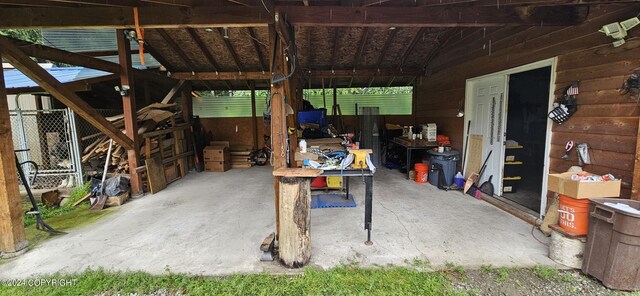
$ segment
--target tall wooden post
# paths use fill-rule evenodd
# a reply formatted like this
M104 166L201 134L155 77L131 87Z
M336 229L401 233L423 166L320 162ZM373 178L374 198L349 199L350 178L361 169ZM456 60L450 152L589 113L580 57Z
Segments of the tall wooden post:
M638 127L639 129L637 133L636 148L635 158L634 163L634 173L632 181L632 188L631 199L636 200L640 200L640 117L638 117L639 122Z
M271 124L271 133L272 161L275 170L282 168L286 168L286 159L284 154L286 135L286 122L284 96L285 96L284 85L283 83L272 84L270 94L271 114L270 118ZM281 43L277 37L277 33L273 25L269 25L269 29L270 47L272 51L271 73L283 73L283 67L284 61L283 54L283 49ZM277 178L274 178L274 201L276 216L276 239L279 235L280 224L279 217L279 184Z
M256 107L256 102L255 85L255 81L251 81L250 83L251 91L251 99L252 117L251 122L252 126L253 138L253 150L257 150L259 145L258 140L257 122Z
M17 174L9 113L2 65L0 63L0 254L5 253L15 253L24 249L28 246L25 234L23 220L23 212L22 203L19 192Z
M181 104L182 114L183 118L186 123L191 123L193 116L193 111L192 92L191 83L187 80L183 85L181 91Z
M129 167L131 191L131 195L135 196L143 194L141 177L136 168L140 165L139 154L139 142L137 120L137 110L135 94L135 86L130 51L130 42L125 38L124 30L120 29L115 31L118 49L120 70L120 83L121 87L128 87L128 93L122 96L125 131L126 135L133 141L133 149L127 149Z

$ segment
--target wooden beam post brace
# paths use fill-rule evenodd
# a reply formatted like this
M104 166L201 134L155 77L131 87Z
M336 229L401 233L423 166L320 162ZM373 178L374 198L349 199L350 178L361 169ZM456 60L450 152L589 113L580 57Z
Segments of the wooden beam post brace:
M126 149L133 149L133 141L126 136L125 134L114 126L92 107L64 85L57 80L28 56L4 37L0 36L0 51L4 54L3 57L10 62L13 66L35 82L46 91L65 105L73 110L80 116L92 125Z

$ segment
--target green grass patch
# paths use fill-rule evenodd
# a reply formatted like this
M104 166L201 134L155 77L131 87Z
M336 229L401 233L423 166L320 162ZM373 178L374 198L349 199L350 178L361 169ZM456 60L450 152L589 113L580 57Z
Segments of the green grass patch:
M504 268L498 268L494 269L494 271L498 277L496 280L496 282L500 283L504 282L508 280L511 272L513 270L506 268L502 267Z
M555 278L558 274L558 272L557 268L548 266L536 265L532 270L533 273L540 278L544 280L547 280Z
M78 200L87 194L89 191L90 182L86 182L83 186L78 186L72 189L70 193L69 201L63 206L56 208L49 208L41 204L38 204L38 207L43 218L47 221L47 219L61 215L70 212L74 211L75 208L71 206ZM27 227L34 224L36 220L35 215L24 215L24 226ZM25 204L27 210L31 208L31 204Z
M54 275L49 278L68 280L76 284L63 287L46 286L32 287L0 287L0 295L78 295L147 293L163 289L170 293L179 291L188 295L371 295L465 295L465 292L456 292L442 272L422 272L414 268L407 267L354 268L347 265L326 271L310 268L305 269L303 275L297 276L273 275L265 274L237 275L226 277L213 277L191 276L180 274L170 274L156 276L140 272L107 272L103 270L88 270L82 273L67 275Z

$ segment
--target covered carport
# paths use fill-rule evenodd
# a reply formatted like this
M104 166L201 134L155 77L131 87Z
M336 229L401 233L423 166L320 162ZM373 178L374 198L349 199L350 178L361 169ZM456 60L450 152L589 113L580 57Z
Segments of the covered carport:
M297 141L294 133L287 143L287 129L296 125L296 114L286 116L285 104L292 106L294 113L300 109L303 89L314 88L380 87L425 85L432 71L431 64L446 48L468 34L482 39L480 32L504 27L517 31L549 26L566 27L579 25L588 19L591 6L583 1L437 1L426 0L322 1L100 1L0 1L0 28L109 28L117 30L119 64L93 58L91 53L73 53L2 37L0 43L1 55L46 90L128 150L130 168L141 167L134 116L138 107L133 77L144 76L172 87L168 97L181 93L181 105L186 122L192 121L191 90L204 91L269 89L271 94L271 144L275 151L295 149ZM163 272L163 259L173 255L175 271L215 274L269 270L257 261L257 245L267 233L278 230L278 189L268 168L221 175L193 174L151 198L143 198L95 227L105 231L84 230L69 236L57 238L12 263L12 267L29 269L47 249L58 248L56 252L87 259L86 253L75 254L68 249L80 244L89 250L95 247L90 241L105 241L112 244L113 253L95 262L76 260L68 266L70 272L94 265L117 269L145 265L133 258L144 254L159 258L158 264L147 264L143 269L152 272ZM372 264L399 264L416 257L442 264L451 261L478 266L487 262L504 265L549 263L545 248L530 237L531 226L485 203L409 183L401 176L383 170L376 177L374 211L374 246L365 246L361 220L362 211L313 213L313 263L327 268L352 259ZM29 56L120 74L120 84L129 86L129 92L122 96L126 134L115 128L80 98L37 66ZM0 174L4 190L0 190L0 227L3 231L0 252L18 252L26 247L22 223L22 210L17 199L17 180L13 165L10 129L5 127L0 138L0 154L6 163ZM126 36L133 33L144 42L144 49L163 65L159 72L131 68L131 52ZM452 112L460 98L449 98L430 109L421 105L429 90L417 94L414 88L413 112L406 122L418 123L415 118L444 117L435 113ZM273 170L289 167L284 153L274 153ZM455 136L454 147L461 146L462 130L453 125L448 132ZM120 232L110 233L107 229L121 229L137 223L146 214L144 227L129 227L124 235ZM61 270L63 258L49 258L49 271ZM132 169L132 193L141 193L140 180ZM200 265L189 264L182 256L183 251L190 259L211 258ZM7 105L0 107L0 122L7 123ZM206 198L212 185L223 199ZM171 216L155 225L152 221L159 212ZM236 202L238 198L258 207L243 209ZM243 188L243 180L257 180L255 188ZM254 147L258 145L255 119L252 126ZM199 245L192 249L184 240L193 240ZM229 222L228 217L242 217L238 222ZM490 55L492 43L489 39L485 45ZM148 251L162 243L166 248ZM478 244L466 244L470 236ZM464 51L465 42L460 42L458 50ZM232 247L219 242L234 242ZM218 244L213 253L208 247Z

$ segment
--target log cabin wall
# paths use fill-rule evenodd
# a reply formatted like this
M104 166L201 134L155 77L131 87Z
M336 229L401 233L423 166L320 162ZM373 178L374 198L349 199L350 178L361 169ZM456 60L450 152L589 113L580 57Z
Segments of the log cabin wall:
M464 127L463 118L455 117L459 102L465 98L465 84L468 79L509 69L557 56L555 93L560 95L566 86L576 80L580 80L580 90L577 113L562 125L552 124L551 172L563 172L576 163L561 160L566 140L589 144L593 164L584 166L585 170L599 174L611 173L623 180L622 196L630 197L635 164L640 108L638 103L618 94L618 89L634 68L640 67L640 28L630 30L626 45L614 49L611 43L613 39L598 31L603 25L628 19L637 15L640 10L640 4L601 7L593 6L587 21L578 26L566 27L532 27L528 28L510 27L490 29L468 29L454 32L430 63L425 76L417 79L416 88L417 101L415 110L417 123L434 122L438 124L438 133L450 135L454 148L462 151Z

